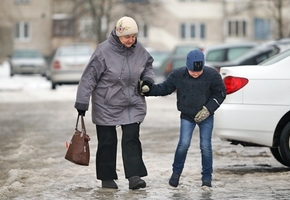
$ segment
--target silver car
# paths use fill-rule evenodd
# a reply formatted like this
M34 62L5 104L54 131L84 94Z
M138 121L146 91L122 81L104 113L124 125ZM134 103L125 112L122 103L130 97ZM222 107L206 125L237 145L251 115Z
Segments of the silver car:
M243 43L223 44L219 44L211 46L208 47L204 49L205 61L205 65L214 68L217 66L221 65L226 62L231 61L244 54L255 47L259 44L254 42L250 42L248 43Z
M51 61L49 68L48 75L51 82L52 83L51 88L55 90L57 85L66 84L78 84L82 74L94 50L90 45L84 44L71 44L73 45L62 46L57 49Z
M42 55L39 50L25 49L21 49L23 50L15 50L12 56L9 60L10 66L10 76L12 76L16 74L40 74L45 77L47 67L47 63L45 59Z

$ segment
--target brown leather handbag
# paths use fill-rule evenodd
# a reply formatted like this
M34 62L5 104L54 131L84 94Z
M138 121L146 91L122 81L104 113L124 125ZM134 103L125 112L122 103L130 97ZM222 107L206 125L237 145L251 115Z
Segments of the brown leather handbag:
M89 135L87 135L84 121L84 117L82 115L78 115L75 129L75 133L73 135L68 147L65 157L65 159L74 163L78 165L82 165L87 166L89 165L90 157L90 152L89 143L90 139ZM78 124L80 116L81 116L81 131L78 130Z

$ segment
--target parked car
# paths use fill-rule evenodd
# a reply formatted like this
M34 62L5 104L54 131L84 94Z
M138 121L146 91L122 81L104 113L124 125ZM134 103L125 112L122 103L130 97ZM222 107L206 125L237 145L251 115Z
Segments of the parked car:
M62 46L57 49L51 61L48 74L52 84L51 88L55 90L57 85L68 84L78 84L82 74L94 50L91 46L84 44L71 44L73 45Z
M39 50L33 49L18 49L20 50L15 50L13 54L9 60L10 66L10 76L14 76L16 74L40 74L45 77L45 73L47 68L47 63L45 59L42 55Z
M215 133L223 140L231 142L231 144L240 144L246 147L250 146L263 147L268 147L277 161L286 166L290 167L290 95L289 91L290 81L290 70L289 66L290 60L290 49L277 55L258 65L248 66L226 67L221 68L220 72L227 90L227 96L224 102L215 113Z
M163 62L169 57L170 53L169 51L164 51L148 48L146 48L147 50L153 58L154 60L153 64L153 68L155 75L160 76L161 74L160 68Z
M166 59L162 64L160 68L160 70L164 76L166 78L172 71L174 69L185 66L186 64L186 56L175 55L175 56L172 55Z
M196 49L203 50L202 48L197 45L193 44L179 44L181 45L176 45L173 50L172 52L172 56L185 56L192 50Z
M234 60L236 58L244 54L248 51L254 47L258 45L258 43L252 42L247 42L245 43L238 43L224 44L220 44L214 45L207 47L204 49L205 61L205 65L213 68L217 65L220 65L225 62Z
M262 44L261 44L251 49L244 54L230 61L225 62L220 64L215 64L215 68L219 71L221 67L237 66L244 65L257 65L262 62L275 55L284 51L289 48L290 48L290 46L288 43L284 43L279 41L272 41Z
M201 50L203 49L196 45L187 44L189 45L176 45L172 52L171 53L168 57L162 64L160 68L161 72L165 77L165 78L170 74L173 69L185 66L186 62L186 57L188 53L192 50L197 49Z

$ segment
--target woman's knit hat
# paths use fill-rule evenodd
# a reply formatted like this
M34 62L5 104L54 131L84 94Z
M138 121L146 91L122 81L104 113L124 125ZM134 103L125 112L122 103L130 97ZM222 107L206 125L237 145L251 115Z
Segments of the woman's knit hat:
M136 22L133 18L125 16L121 18L117 21L116 28L116 35L119 36L124 36L133 34L137 34L138 32L138 27Z

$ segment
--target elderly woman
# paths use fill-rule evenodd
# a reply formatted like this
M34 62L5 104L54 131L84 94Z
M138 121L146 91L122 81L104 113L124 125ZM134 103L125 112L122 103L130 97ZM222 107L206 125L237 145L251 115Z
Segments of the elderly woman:
M147 171L142 158L142 147L139 138L140 125L143 121L145 117L147 108L145 98L140 93L140 87L146 86L149 90L154 81L154 76L152 64L153 59L141 44L137 40L138 26L133 18L125 16L118 20L116 26L111 32L107 40L98 45L81 77L77 91L75 106L79 114L84 116L89 107L90 97L92 106L92 120L96 127L98 143L96 158L96 171L97 179L101 179L103 188L108 188L117 189L118 187L114 180L118 178L116 171L117 141L117 134L116 127L121 125L122 133L122 141L121 141L123 165L124 165L125 176L129 181L129 189L138 189L146 187L146 182L139 177L147 176Z

